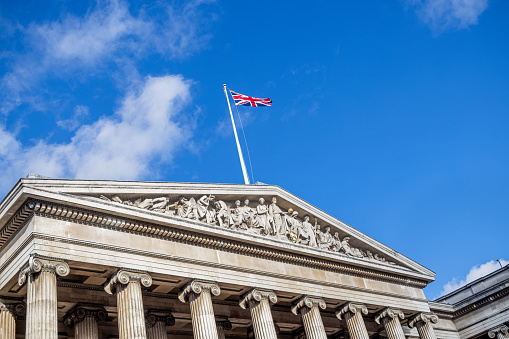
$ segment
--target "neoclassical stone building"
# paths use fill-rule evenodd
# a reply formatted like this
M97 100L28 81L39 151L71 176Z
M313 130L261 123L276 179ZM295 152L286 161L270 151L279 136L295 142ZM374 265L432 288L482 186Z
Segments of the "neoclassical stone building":
M212 184L64 180L28 178L21 179L0 204L0 338L54 339L61 338L93 339L244 338L354 338L473 338L481 336L503 338L507 337L508 312L499 312L498 318L477 326L470 332L458 331L464 312L452 303L427 301L422 289L435 278L433 272L277 186Z

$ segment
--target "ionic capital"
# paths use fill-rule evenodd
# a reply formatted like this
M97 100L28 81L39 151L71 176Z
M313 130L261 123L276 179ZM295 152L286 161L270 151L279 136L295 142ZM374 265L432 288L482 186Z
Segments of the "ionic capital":
M59 260L49 259L36 256L31 256L29 259L28 265L21 271L18 278L18 282L19 286L24 285L29 275L32 274L38 273L42 271L49 271L54 273L60 276L66 276L70 273L70 269L67 263L63 261Z
M381 320L386 317L390 317L392 319L399 317L400 319L404 319L404 314L402 310L393 308L387 307L376 315L375 318L375 322L380 325Z
M253 289L244 295L239 303L240 307L243 309L247 309L249 304L249 301L254 300L259 302L265 299L273 303L277 303L277 296L274 291L255 288L253 288Z
M211 292L210 293L215 296L219 296L221 291L219 285L214 282L198 280L193 280L186 285L178 294L178 298L181 302L185 303L190 293L199 294L206 290Z
M506 325L502 325L488 331L488 336L491 338L496 338L498 334L506 335L509 333L509 329Z
M337 309L336 312L336 317L340 320L342 320L343 315L347 313L351 313L354 315L358 312L360 312L365 315L369 314L368 313L367 307L363 304L350 302L344 306Z
M299 310L304 307L308 307L310 309L316 306L316 307L320 308L324 310L326 309L326 304L322 298L309 296L306 295L297 301L291 308L292 313L296 315L298 315Z
M96 319L96 321L105 321L108 317L108 313L102 305L85 303L77 303L64 317L64 322L69 328L83 321L87 317L92 317Z
M221 327L225 330L230 330L232 329L232 325L228 318L224 316L216 316L216 325Z
M105 291L109 294L114 294L118 285L126 285L132 282L136 282L139 283L145 287L150 287L152 284L152 278L148 273L131 271L121 269L115 273L104 287Z
M421 322L425 324L430 323L437 323L439 319L437 315L433 313L429 312L422 312L424 313L419 313L409 318L408 322L408 326L411 328L415 327L417 324Z
M146 315L145 320L146 320L146 324L148 327L152 327L156 325L157 322L164 322L166 326L171 326L175 325L175 318L170 312L166 312L157 310L149 310Z
M26 314L26 304L20 301L16 302L16 301L11 302L5 301L0 301L0 312L9 312L16 319L19 317L24 317Z

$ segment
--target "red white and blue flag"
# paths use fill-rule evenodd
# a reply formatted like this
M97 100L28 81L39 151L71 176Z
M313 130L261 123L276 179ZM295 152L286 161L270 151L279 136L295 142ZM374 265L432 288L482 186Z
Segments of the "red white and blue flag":
M269 97L265 99L257 98L241 94L230 90L232 96L235 102L235 105L238 106L240 105L245 106L259 107L260 106L272 106L272 102Z

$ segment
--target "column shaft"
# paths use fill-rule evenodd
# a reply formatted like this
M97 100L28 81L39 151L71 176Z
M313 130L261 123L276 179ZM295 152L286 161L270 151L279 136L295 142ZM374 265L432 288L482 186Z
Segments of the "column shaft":
M56 276L56 272L44 269L39 273L30 274L28 281L27 292L27 318L26 339L58 339L57 295Z
M5 339L15 339L15 325L16 327L14 315L9 311L7 310L1 310L0 313L0 338Z
M191 312L193 331L195 339L217 339L218 335L216 323L212 303L211 293L209 289L203 289L202 293L189 293L189 299Z
M364 321L360 312L353 313L348 312L344 314L350 336L351 339L369 339L368 333L365 325Z
M223 325L219 324L217 324L217 327L218 339L225 339L225 334Z
M82 321L75 324L75 339L99 339L99 333L98 329L97 320L92 316L86 316Z
M168 337L166 329L166 325L164 321L158 321L152 326L148 326L147 329L147 338L150 339L168 339Z
M416 324L416 326L417 330L421 339L437 339L433 328L431 324L431 322L420 322Z
M256 339L276 339L277 336L274 323L272 318L269 301L267 298L262 298L260 301L252 300L249 301L249 305L253 326L254 333Z
M398 317L391 318L389 317L385 317L384 319L383 317L383 322L384 326L387 336L388 339L404 339L406 338L403 331L400 321Z
M131 280L125 285L119 285L117 288L117 304L118 314L119 336L120 339L147 339L145 323L141 287L139 281Z
M327 339L327 337L323 323L318 306L314 305L312 308L304 307L301 308L301 313L306 336L309 339Z

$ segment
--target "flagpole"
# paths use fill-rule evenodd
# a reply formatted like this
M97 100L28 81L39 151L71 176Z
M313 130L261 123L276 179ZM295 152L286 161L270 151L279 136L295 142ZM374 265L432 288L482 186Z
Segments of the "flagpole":
M240 161L243 173L244 180L246 185L249 185L250 183L246 167L243 156L238 137L235 124L229 99L227 92L227 87L225 83L223 86L229 109L232 124L237 146Z

